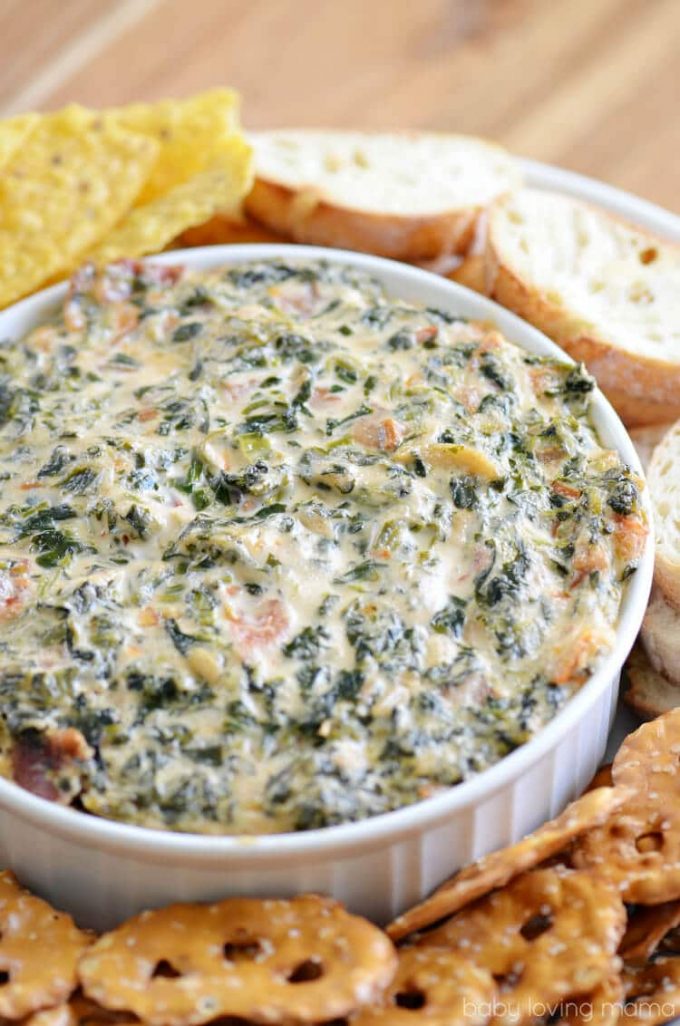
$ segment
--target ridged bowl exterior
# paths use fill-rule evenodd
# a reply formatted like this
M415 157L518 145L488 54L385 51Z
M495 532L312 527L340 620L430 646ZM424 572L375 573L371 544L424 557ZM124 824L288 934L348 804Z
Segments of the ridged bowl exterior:
M603 756L616 704L620 669L639 630L648 598L653 568L652 537L639 569L629 583L620 614L615 648L589 682L535 738L479 776L444 794L372 820L302 834L257 838L220 838L170 834L117 824L49 804L0 778L0 865L12 868L25 884L75 915L81 924L103 930L140 909L174 901L209 899L238 894L280 896L312 891L332 894L353 909L382 923L423 897L456 868L482 854L519 838L558 811L588 783ZM507 337L535 352L564 357L547 339L505 310L465 289L418 270L367 256L301 247L231 246L167 254L159 260L205 267L259 257L323 258L359 265L384 280L391 293L473 317L494 320ZM680 219L647 203L577 175L525 161L530 185L560 189L596 202L680 242ZM41 320L59 300L63 287L57 286L0 313L0 337L22 334ZM596 393L593 417L605 443L614 447L641 474L640 464L625 430L604 397Z

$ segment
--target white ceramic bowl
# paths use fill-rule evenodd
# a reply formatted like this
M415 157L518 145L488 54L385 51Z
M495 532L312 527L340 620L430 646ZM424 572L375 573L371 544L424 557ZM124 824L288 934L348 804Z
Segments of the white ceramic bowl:
M141 908L179 900L207 899L231 894L288 895L311 890L330 893L380 923L421 898L458 865L520 837L559 810L588 783L604 752L616 702L620 669L639 628L650 589L653 555L650 543L637 573L630 579L621 609L615 647L588 683L535 738L474 779L431 799L366 821L296 834L242 838L171 834L112 822L49 803L0 778L0 864L14 869L23 882L74 914L80 923L103 929ZM359 254L294 246L269 245L214 247L175 252L156 259L162 263L183 263L194 269L216 267L255 258L320 259L356 266L380 278L394 296L442 308L452 313L495 321L505 336L536 354L565 357L546 337L495 304L448 281L412 267ZM65 293L60 284L0 314L0 337L19 337L46 317ZM625 461L639 469L638 459L624 428L600 392L593 399L593 416L604 443L618 450Z

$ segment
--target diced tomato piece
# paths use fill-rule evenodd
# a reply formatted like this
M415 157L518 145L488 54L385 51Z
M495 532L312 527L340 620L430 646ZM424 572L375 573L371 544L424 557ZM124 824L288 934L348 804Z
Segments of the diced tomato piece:
M552 487L553 491L565 498L576 499L582 495L581 490L565 482L557 480L553 482Z

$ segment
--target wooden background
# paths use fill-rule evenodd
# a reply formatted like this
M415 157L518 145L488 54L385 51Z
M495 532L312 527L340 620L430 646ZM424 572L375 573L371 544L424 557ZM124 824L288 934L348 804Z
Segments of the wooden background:
M230 84L242 91L244 123L251 126L312 125L375 127L405 126L456 130L491 136L518 152L598 176L678 211L680 203L680 0L0 0L0 111L53 107L74 100L96 106L188 93L210 85Z

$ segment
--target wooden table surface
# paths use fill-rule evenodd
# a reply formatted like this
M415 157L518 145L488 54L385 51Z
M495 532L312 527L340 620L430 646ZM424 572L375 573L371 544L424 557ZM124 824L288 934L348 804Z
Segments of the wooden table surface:
M0 37L4 46L0 69L0 112L53 107L75 100L95 106L187 93L218 84L234 85L243 93L243 122L250 127L307 125L434 128L488 135L520 153L600 177L678 211L680 207L680 0L0 0Z

